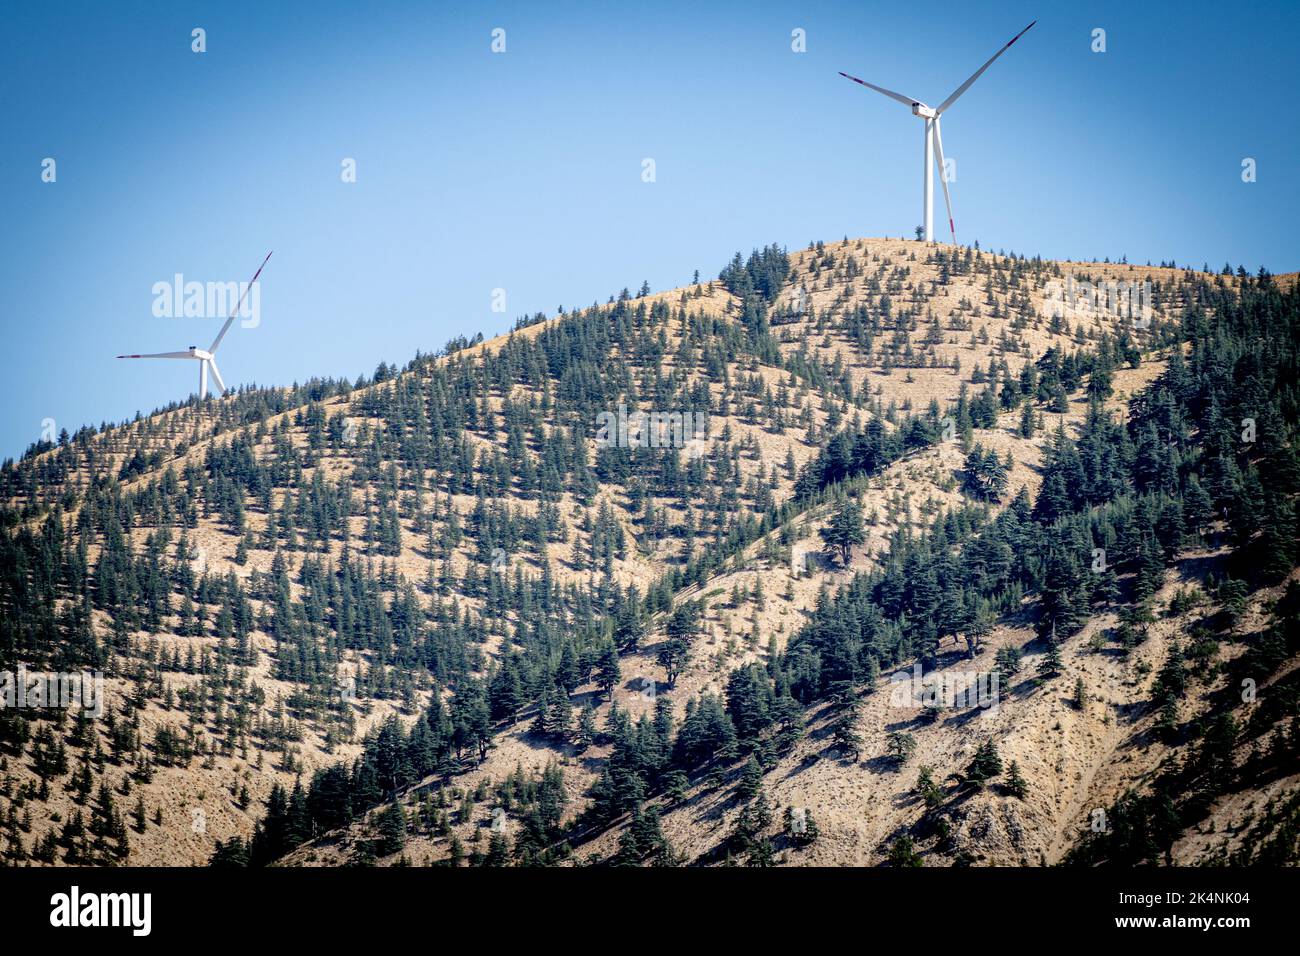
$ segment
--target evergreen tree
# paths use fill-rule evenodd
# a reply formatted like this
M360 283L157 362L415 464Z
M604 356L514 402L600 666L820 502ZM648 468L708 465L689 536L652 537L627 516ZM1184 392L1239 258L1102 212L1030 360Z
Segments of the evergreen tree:
M597 665L596 682L602 694L608 697L621 679L621 671L618 652L612 640L608 640L602 645Z
M990 740L980 745L964 776L964 781L977 787L983 787L985 783L1000 775L1003 771L1001 760L994 743Z
M1028 786L1022 775L1017 761L1013 760L1008 769L1005 787L1008 794L1019 799L1024 799L1028 791Z
M380 813L378 821L379 838L374 849L378 855L385 856L400 852L405 846L407 834L407 826L405 814L400 801L395 800Z
M821 529L820 534L827 547L838 551L843 564L847 567L850 560L852 548L864 542L863 516L860 504L852 498L845 497L837 505L828 524Z
M910 836L904 835L899 837L891 844L888 859L889 865L896 867L910 868L923 866L923 860L915 848L914 842Z

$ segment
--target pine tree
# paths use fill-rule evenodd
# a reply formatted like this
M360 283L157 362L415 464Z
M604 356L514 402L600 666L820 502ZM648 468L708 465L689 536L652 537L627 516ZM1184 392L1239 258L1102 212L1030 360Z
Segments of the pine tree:
M895 763L896 768L901 769L911 757L916 748L916 741L914 735L900 731L893 731L888 736L888 751L890 759Z
M573 738L573 745L581 752L590 747L596 736L596 731L594 711L589 701L587 701L580 712L576 729Z
M827 547L837 550L843 564L847 567L850 561L852 548L865 542L861 505L855 500L846 496L840 501L829 522L819 532Z
M844 709L836 719L832 727L832 741L845 755L856 761L860 755L862 739L856 727L858 714L855 706L851 706Z
M1008 794L1022 800L1028 792L1028 786L1022 775L1017 761L1013 760L1008 769L1007 779L1005 785Z
M395 800L386 807L379 816L378 826L380 837L375 848L376 853L382 856L390 855L401 851L405 846L407 834L406 818L400 800Z
M1058 677L1064 668L1059 643L1052 637L1048 637L1047 642L1047 648L1044 656L1039 666L1037 679L1040 683Z
M602 645L597 666L596 682L602 694L608 697L621 678L621 671L618 652L612 640L607 640Z
M932 766L924 765L919 769L917 782L913 790L923 801L928 809L933 809L942 803L943 796L940 788L933 778L934 771Z
M895 867L912 868L924 866L921 856L916 851L914 842L910 836L904 835L897 838L891 845L888 857L888 864Z
M751 755L745 766L737 792L741 799L747 801L753 798L758 792L761 786L763 778L762 767L755 756Z
M508 866L509 861L509 846L505 835L500 832L493 832L490 837L488 851L483 861L483 866L496 868Z
M981 787L990 780L1001 774L1003 770L1001 760L994 743L990 740L980 745L974 757L963 778L966 783Z
M1022 404L1020 421L1017 432L1021 438L1030 439L1034 436L1035 430L1035 410L1032 401L1026 397Z

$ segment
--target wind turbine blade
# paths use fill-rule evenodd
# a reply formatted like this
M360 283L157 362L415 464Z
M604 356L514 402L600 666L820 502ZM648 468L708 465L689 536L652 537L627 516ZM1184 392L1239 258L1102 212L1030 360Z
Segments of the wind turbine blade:
M150 358L173 359L193 359L197 357L188 351L173 352L141 354L118 355L117 359L143 359Z
M937 115L933 122L933 128L935 155L939 170L939 176L943 189L954 247L956 244L955 229L943 151L939 119Z
M849 79L859 84L883 94L909 107L921 102L904 95L875 85L841 71L839 75Z
M227 388L224 383L214 359L206 360L211 374L217 386L223 395L227 392Z
M227 332L234 320L242 304L243 297L241 293L240 301L230 315L224 324L210 347L208 351L211 353L215 351Z
M1014 37L998 51L977 71L951 94L936 110L936 114L941 114L959 98L987 69L999 57L1025 33L1036 24L1035 20Z
M266 263L272 254L272 250L263 261L250 281L241 293L238 302L208 350L214 353L224 337L242 306L245 297L257 280Z

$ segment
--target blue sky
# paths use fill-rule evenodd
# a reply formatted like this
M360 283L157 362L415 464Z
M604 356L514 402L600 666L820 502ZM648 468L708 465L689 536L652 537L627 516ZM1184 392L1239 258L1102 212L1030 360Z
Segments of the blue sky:
M262 278L260 326L232 329L218 356L227 383L286 384L320 374L353 377L464 335L500 333L520 315L588 304L647 279L656 290L714 274L736 249L865 235L910 235L920 216L921 124L900 105L837 77L839 69L936 104L1028 21L1040 21L944 117L944 149L958 164L953 194L959 239L1056 258L1114 257L1299 269L1295 50L1300 36L1298 4L1015 3L982 4L780 3L532 4L324 3L10 4L0 36L0 273L5 291L0 457L18 455L53 417L59 428L126 419L195 390L191 363L114 361L119 352L163 351L210 343L219 320L153 317L153 284L179 273L194 281L244 281L270 248L276 251ZM1241 182L1242 158L1257 160L1257 182ZM206 29L207 52L191 52L192 28ZM41 182L43 158L57 160L57 182ZM506 53L491 52L492 29L505 29ZM791 52L793 29L806 30L806 53ZM356 160L356 183L341 182L343 159ZM1106 30L1106 53L1091 52L1096 27ZM506 290L506 313L491 311L496 288ZM655 182L642 181L643 159L655 160Z

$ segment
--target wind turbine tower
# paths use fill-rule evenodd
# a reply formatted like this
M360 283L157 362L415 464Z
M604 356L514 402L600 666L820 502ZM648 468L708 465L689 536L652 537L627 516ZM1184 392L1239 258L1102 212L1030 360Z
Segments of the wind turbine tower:
M956 244L955 229L942 144L940 117L995 61L1035 24L1035 20L1009 41L963 83L937 108L933 108L918 100L876 85L842 72L840 75L910 107L912 114L924 120L923 181L923 225L925 242L933 241L933 198L932 163L937 163L944 192L952 241Z

